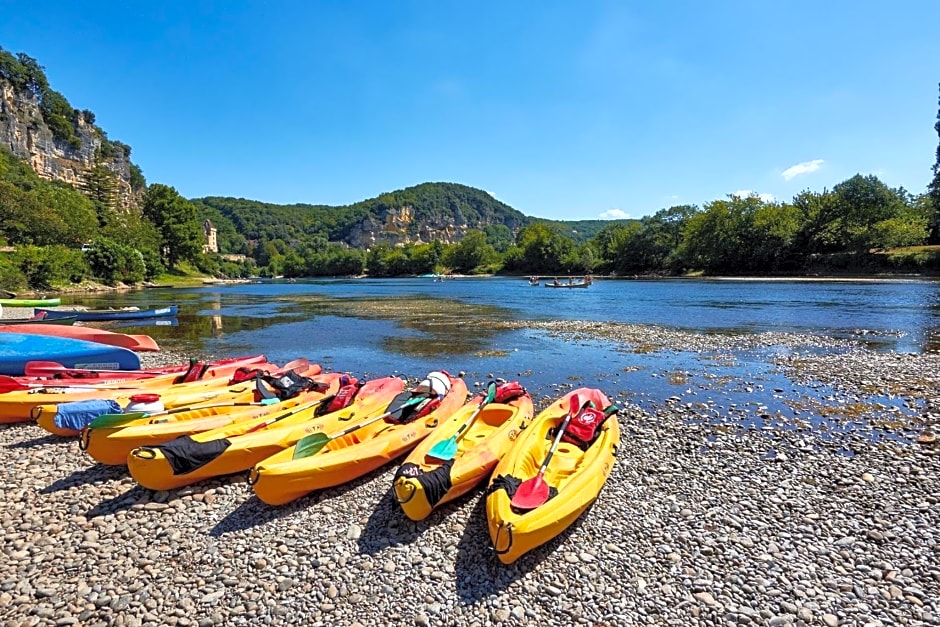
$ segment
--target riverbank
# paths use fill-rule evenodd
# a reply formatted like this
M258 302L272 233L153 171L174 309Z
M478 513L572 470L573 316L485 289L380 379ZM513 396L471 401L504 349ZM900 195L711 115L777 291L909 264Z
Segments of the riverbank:
M241 477L222 478L178 490L154 493L136 486L123 469L93 465L69 440L52 437L30 423L0 427L0 449L3 453L0 500L4 560L0 567L0 619L10 624L124 624L525 625L742 624L781 625L940 624L938 544L940 482L935 434L940 416L938 356L880 353L839 345L840 353L782 359L781 367L836 388L840 405L871 392L903 395L920 408L908 425L917 436L906 440L874 437L866 428L832 433L793 419L786 428L763 429L708 420L713 406L670 401L649 412L624 401L633 393L612 380L567 382L537 392L538 405L572 387L598 385L625 407L620 419L623 436L616 466L598 501L565 534L506 568L490 551L480 490L416 524L404 518L389 492L395 466L278 509L255 500ZM667 329L627 325L606 331L607 339L690 350L730 340L726 337L674 335ZM601 333L608 325L556 323L558 341ZM170 351L143 356L147 366L183 358ZM812 339L756 336L749 341L800 344Z

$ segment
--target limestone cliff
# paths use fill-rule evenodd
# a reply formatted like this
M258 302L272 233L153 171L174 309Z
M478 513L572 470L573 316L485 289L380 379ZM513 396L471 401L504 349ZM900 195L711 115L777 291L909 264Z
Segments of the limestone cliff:
M378 243L386 243L393 246L427 243L434 241L450 244L460 241L471 228L459 215L455 218L431 217L425 221L415 224L415 210L411 205L387 210L384 222L369 217L354 226L344 242L354 248L368 249Z
M75 141L70 142L58 139L44 120L38 96L28 90L16 88L12 83L0 77L0 143L19 157L27 160L41 177L70 184L80 189L87 189L89 185L89 175L97 166L113 174L116 200L124 209L138 206L137 199L131 184L131 163L129 157L129 147L119 143L108 141L100 129L85 119L83 114L76 115Z

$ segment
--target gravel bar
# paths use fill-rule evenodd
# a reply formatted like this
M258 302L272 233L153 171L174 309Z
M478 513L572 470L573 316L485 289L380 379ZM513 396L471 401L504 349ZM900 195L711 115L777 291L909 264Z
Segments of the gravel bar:
M666 403L649 412L626 402L619 418L623 433L617 464L598 501L564 534L510 566L502 566L490 549L481 490L445 507L420 524L405 519L391 495L392 466L341 487L315 494L283 507L268 507L253 497L242 476L225 477L170 492L152 492L136 485L124 469L94 465L72 440L51 436L33 424L0 425L0 532L3 538L0 566L0 618L6 625L539 625L940 625L940 478L938 356L878 353L819 339L818 344L840 352L782 359L779 367L850 394L898 394L919 404L918 437L907 442L873 438L867 432L823 433L795 422L790 428L749 428L704 420L690 404ZM690 350L689 338L633 325L622 341ZM183 356L169 351L143 355L146 365L184 361ZM745 344L816 342L813 338L737 338ZM629 398L631 390L613 389L609 380L576 384L603 387L612 398ZM730 339L699 336L697 348L723 349ZM601 336L601 330L569 323L559 332ZM574 385L568 382L538 396L538 406Z

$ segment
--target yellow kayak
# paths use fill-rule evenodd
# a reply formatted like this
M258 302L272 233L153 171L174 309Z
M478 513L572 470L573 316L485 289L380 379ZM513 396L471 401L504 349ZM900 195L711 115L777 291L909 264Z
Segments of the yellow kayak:
M54 403L38 404L32 408L31 415L40 427L53 434L66 437L79 435L83 427L75 428L63 423L59 408L65 403L112 401L111 406L119 412L132 406L135 397L148 394L155 395L164 409L168 409L212 403L248 402L253 399L258 385L254 379L248 379L234 384L226 377L180 383L166 382L162 385L152 384L145 389L121 388L104 393L102 391L86 393L77 398L70 394L65 397L56 397ZM305 359L296 361L296 367L291 370L304 377L313 377L323 370L318 364L311 364ZM65 405L66 409L70 409L76 405ZM284 367L289 368L291 363Z
M555 537L571 524L597 497L611 471L620 434L616 415L603 419L603 412L611 408L609 400L599 389L581 388L572 391L543 410L519 436L510 450L498 464L490 481L486 503L489 532L496 552L503 563L510 564L527 552ZM510 503L533 485L554 441L555 431L569 414L572 396L577 396L579 406L589 400L597 410L596 429L592 442L561 441L544 470L545 501L533 508L520 511ZM582 409L577 416L590 414Z
M338 372L313 376L315 382L327 385L327 389L306 393L272 404L262 404L252 400L240 403L228 402L202 404L180 411L175 410L113 425L96 426L94 422L82 431L79 440L81 448L97 462L110 465L126 465L131 451L139 447L160 445L180 437L226 427L254 419L266 417L336 393L341 376Z
M424 519L439 505L460 497L488 477L498 462L506 453L532 417L534 412L532 400L528 392L507 401L485 403L485 394L476 397L441 424L411 452L397 471L393 486L397 500L405 514L411 519L417 521Z
M142 486L156 490L166 490L188 485L207 478L244 471L273 454L288 448L305 436L318 431L340 428L355 418L382 411L404 389L404 381L396 377L386 377L365 383L347 407L318 416L316 411L320 408L329 409L329 403L309 402L295 408L266 417L239 422L222 428L182 437L157 446L145 446L134 449L127 458L128 468L133 478Z
M449 382L448 388L440 398L440 404L428 414L422 416L420 411L403 416L406 423L390 418L357 416L357 421L341 433L326 431L328 442L311 455L295 457L295 451L302 448L302 443L271 456L256 464L248 478L258 498L271 505L285 504L316 490L339 485L366 474L388 463L415 446L466 403L467 389L464 380L447 375ZM397 407L419 397L417 389L401 394L391 407Z

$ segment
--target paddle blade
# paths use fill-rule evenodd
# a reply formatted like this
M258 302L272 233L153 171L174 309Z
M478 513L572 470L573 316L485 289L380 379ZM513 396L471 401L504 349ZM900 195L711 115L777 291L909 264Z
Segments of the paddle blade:
M428 451L427 456L443 461L448 461L454 458L458 450L457 437L452 435L451 437L438 442Z
M145 418L150 415L145 412L129 412L119 414L115 413L103 414L95 418L88 424L88 428L94 429L111 428L125 424L134 420Z
M484 399L481 403L481 407L492 402L495 398L497 391L497 386L495 382L490 382L487 393Z
M299 459L311 456L317 453L327 444L331 441L330 437L324 433L320 432L315 432L300 439L295 446L292 459Z
M5 393L15 391L27 390L31 387L24 385L11 377L0 375L0 393Z
M483 408L494 400L497 390L496 382L491 382L488 387L488 392L466 422L460 427L456 434L448 438L437 443L428 451L427 456L444 461L452 460L456 455L458 451L458 446L457 441L464 432L474 421Z
M522 510L530 510L535 509L543 504L548 500L550 493L550 489L548 483L544 480L543 475L540 474L521 483L513 496L511 500L511 507Z

